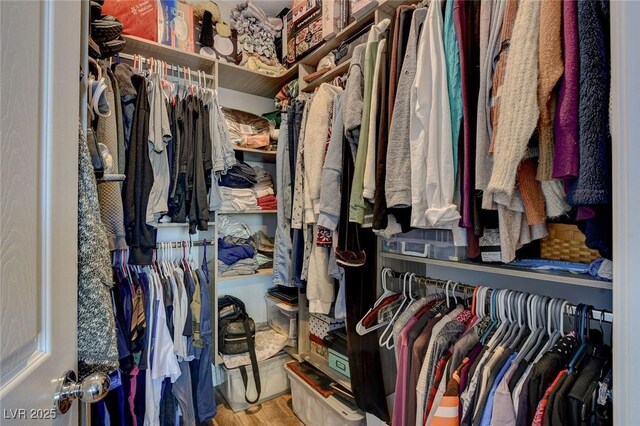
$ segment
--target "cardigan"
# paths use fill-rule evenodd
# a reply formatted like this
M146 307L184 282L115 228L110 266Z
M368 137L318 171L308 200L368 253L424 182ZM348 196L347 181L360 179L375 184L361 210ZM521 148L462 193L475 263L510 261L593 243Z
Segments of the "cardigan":
M409 134L411 107L411 100L410 96L417 66L417 45L422 26L428 12L428 8L419 8L413 13L406 51L399 80L389 134L389 138L386 165L387 173L385 185L386 202L389 208L411 206L411 168L404 166L411 163L411 154Z
M539 133L539 155L537 175L539 181L551 179L553 158L553 123L552 108L554 101L551 93L564 71L564 66L562 60L561 32L562 20L562 0L542 0L540 8L539 57L538 67L539 71L538 100L540 108L540 119L538 127Z
M90 156L84 133L79 128L78 195L78 310L77 337L79 378L83 378L94 372L111 373L119 367L118 357L115 317L112 304L111 289L113 285L110 259L106 232L101 220L96 181Z
M562 14L563 26L563 31L562 35L563 45L564 74L560 81L559 88L557 106L554 124L554 147L553 178L558 179L577 177L579 161L578 114L579 80L579 57L578 34L577 1L564 1Z
M494 166L487 190L493 194L510 196L514 193L517 170L520 161L524 156L529 140L537 124L539 113L537 98L538 69L536 65L538 58L538 42L540 15L539 16L540 3L536 0L521 0L516 18L510 47L509 60L506 66L501 103L502 107L500 114L494 149Z
M578 21L580 68L579 127L579 155L580 163L577 181L568 196L569 204L576 205L610 204L611 200L611 138L609 126L610 80L609 6L607 1L589 0L578 2Z

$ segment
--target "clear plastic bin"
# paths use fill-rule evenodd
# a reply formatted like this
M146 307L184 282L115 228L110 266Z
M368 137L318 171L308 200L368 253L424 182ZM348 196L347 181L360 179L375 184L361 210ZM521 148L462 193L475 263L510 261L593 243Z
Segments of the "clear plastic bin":
M253 406L288 392L290 387L288 378L285 372L285 364L294 359L286 353L282 353L273 357L263 361L258 362L261 384L261 390L260 399ZM231 408L235 412L243 411L252 406L245 401L245 389L239 368L229 369L222 367L226 378L225 382L220 387L221 392ZM255 398L256 394L252 368L250 364L246 368L248 379L248 390L247 394L250 399Z
M286 366L285 369L291 383L292 403L294 412L306 426L356 426L365 425L365 417L363 413L352 409L342 403L332 396L325 398L316 391L299 376Z
M404 254L404 255L456 261L466 259L466 246L455 246L453 232L447 229L416 229L409 232L397 235L389 239L382 239L382 251L387 253Z
M270 327L279 333L288 337L286 345L294 347L297 345L297 317L298 307L289 305L269 296L265 296L267 315L267 321Z

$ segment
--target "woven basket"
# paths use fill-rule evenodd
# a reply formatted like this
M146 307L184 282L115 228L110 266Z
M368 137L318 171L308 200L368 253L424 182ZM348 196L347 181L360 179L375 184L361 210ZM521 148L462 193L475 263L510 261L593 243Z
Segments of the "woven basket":
M584 234L580 231L576 225L550 223L548 226L549 235L541 241L541 257L546 259L559 260L581 263L590 263L597 258L600 257L598 251L586 247Z

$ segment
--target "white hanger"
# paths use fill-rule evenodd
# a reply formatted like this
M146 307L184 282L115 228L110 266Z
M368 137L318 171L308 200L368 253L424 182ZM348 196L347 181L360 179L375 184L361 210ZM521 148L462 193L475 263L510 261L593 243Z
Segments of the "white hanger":
M393 348L394 344L390 343L393 337L393 326L395 322L401 311L404 311L405 305L408 299L406 292L406 283L409 273L405 273L403 276L403 281L402 285L403 289L403 298L401 303L399 307L381 334L379 340L379 345L387 347L389 349Z
M364 335L370 332L383 327L388 324L389 321L379 323L368 328L363 325L362 322L373 310L376 307L384 300L389 297L397 294L387 288L387 277L391 275L391 268L383 268L381 272L381 280L383 291L382 295L377 299L372 308L370 308L357 324L356 329L359 335Z

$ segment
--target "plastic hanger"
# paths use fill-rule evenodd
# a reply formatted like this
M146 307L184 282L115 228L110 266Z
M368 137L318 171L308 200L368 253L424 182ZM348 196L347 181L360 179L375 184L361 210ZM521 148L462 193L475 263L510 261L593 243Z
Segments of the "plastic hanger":
M397 294L387 288L387 277L392 276L390 268L383 268L381 272L381 280L383 291L381 295L374 304L361 319L356 326L356 330L359 335L364 335L370 332L378 329L383 327L387 325L389 321L379 323L367 328L362 324L363 320L381 303L387 298L392 296L396 296Z
M546 332L546 312L548 303L550 303L550 298L546 297L542 297L542 301L537 310L537 313L542 321L541 327L539 327L539 331L536 342L529 352L525 356L525 360L530 362L532 359L536 359L544 353L547 346L547 342L549 342L549 337Z
M575 373L576 367L581 359L582 359L587 349L589 340L588 336L589 328L589 323L593 307L581 304L580 305L580 320L579 322L580 332L578 336L580 342L580 346L572 358L568 365L570 373Z
M400 306L391 319L384 330L381 334L379 340L379 345L386 347L390 349L394 347L394 343L392 342L393 336L392 330L395 322L400 313L404 311L406 307L405 305L408 300L407 293L406 294L407 279L410 273L405 273L402 277L402 289L403 298L401 302Z

